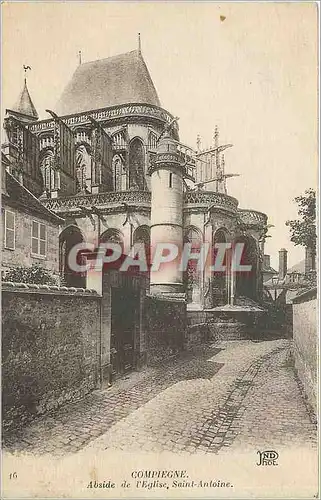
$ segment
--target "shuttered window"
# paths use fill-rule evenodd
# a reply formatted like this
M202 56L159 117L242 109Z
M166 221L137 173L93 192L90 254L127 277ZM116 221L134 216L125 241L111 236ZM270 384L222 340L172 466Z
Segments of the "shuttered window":
M45 256L46 254L46 228L45 224L39 223L35 221L32 221L32 233L31 237L32 249L32 254L36 255Z
M15 248L15 213L7 210L5 210L5 247L8 249L14 250Z

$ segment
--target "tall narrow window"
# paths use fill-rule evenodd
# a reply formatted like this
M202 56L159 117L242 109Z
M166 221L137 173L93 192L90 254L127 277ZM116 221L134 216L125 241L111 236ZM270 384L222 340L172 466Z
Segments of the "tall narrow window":
M5 248L12 250L16 249L15 248L15 213L7 210L5 210Z
M46 228L45 224L42 224L35 221L33 221L32 224L32 254L40 256L45 256L46 254Z
M129 151L129 189L144 191L145 187L145 157L143 143L139 138L136 138L131 141Z
M169 187L172 188L173 186L173 173L169 173Z

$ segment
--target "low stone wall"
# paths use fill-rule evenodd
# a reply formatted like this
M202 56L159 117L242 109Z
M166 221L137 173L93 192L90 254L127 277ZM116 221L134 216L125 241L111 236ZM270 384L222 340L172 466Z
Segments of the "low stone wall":
M15 429L32 420L35 416L43 414L66 403L80 398L97 387L99 382L100 344L100 305L101 297L89 290L61 287L51 287L43 285L34 285L3 283L2 288L2 392L3 404L2 409L3 429L4 433Z
M305 392L307 399L314 410L317 414L317 382L318 360L318 339L317 316L317 289L315 288L300 295L293 299L293 351L296 370Z
M156 297L157 296L146 295L144 299L143 312L143 327L146 334L147 364L152 365L157 362L170 356L175 355L178 351L183 349L186 329L186 302L180 300Z
M184 343L184 349L193 349L193 347L202 345L209 341L211 335L209 327L206 323L200 323L198 324L188 325L186 331Z
M206 341L205 339L214 341L219 340L236 340L250 338L254 337L256 333L256 326L263 312L253 310L226 308L223 307L210 310L187 310L187 317L188 331L192 332L199 329L199 338L195 340L199 343Z

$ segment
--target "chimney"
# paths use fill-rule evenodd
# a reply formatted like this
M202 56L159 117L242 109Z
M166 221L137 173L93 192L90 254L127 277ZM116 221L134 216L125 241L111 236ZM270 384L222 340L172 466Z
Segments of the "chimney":
M309 273L310 271L315 270L315 256L311 248L310 247L306 247L305 252L305 274Z
M270 268L270 255L265 254L263 258L264 266L266 268Z
M279 251L279 279L283 279L286 275L287 271L287 250L283 248Z

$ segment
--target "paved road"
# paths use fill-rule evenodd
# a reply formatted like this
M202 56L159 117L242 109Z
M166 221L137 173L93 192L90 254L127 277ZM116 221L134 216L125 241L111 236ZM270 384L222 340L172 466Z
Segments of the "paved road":
M291 344L288 339L260 342L242 341L209 345L195 353L182 355L179 360L171 360L158 367L134 374L108 390L96 391L81 401L64 407L54 414L37 420L22 433L6 443L6 449L40 454L49 453L59 456L83 450L119 449L129 451L172 451L176 453L224 453L238 449L254 449L299 445L316 447L316 425L299 389L289 353Z

